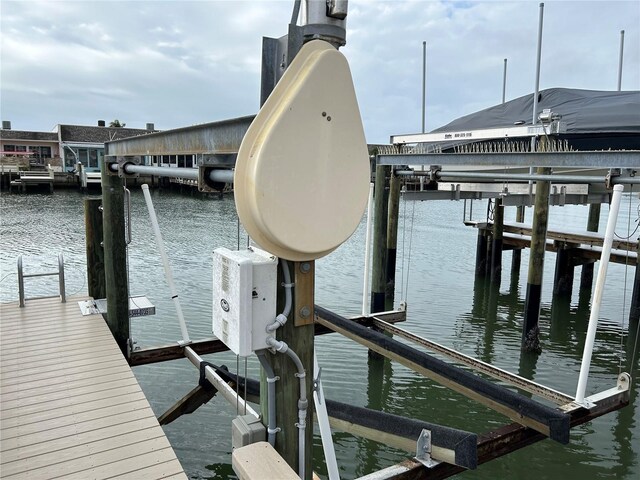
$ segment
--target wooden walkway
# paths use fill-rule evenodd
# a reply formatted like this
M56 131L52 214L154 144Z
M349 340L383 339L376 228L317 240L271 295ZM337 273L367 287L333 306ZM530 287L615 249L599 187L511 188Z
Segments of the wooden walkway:
M19 308L17 303L0 304L0 476L4 479L90 479L129 478L134 479L187 478L134 375L118 347L101 315L82 316L77 301L85 298L74 298L63 305L58 298L28 301L25 308Z

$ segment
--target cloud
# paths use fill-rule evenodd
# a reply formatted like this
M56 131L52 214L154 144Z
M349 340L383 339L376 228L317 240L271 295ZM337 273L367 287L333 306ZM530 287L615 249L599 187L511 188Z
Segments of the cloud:
M278 37L286 33L293 1L20 1L2 0L1 39L0 105L3 119L12 120L14 128L44 130L57 123L94 123L99 118L120 118L129 125L141 127L149 121L164 129L254 113L258 110L262 36ZM347 46L342 49L350 62L368 141L387 142L390 134L419 131L421 125L422 41L428 44L427 93L427 129L434 129L460 116L501 101L503 58L508 58L507 98L530 94L534 86L538 2L350 1ZM619 31L626 29L623 83L624 89L640 89L640 8L637 2L546 1L545 9L541 88L556 86L598 89L616 89Z

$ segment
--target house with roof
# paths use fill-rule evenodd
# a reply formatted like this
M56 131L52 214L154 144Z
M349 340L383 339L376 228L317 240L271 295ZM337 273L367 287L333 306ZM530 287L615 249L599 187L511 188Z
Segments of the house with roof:
M0 132L0 155L9 163L13 162L17 164L28 164L30 160L33 163L44 165L49 164L53 166L61 166L59 139L57 132L46 132L15 130L11 130L11 122L3 120Z
M139 129L120 127L107 127L104 121L100 120L96 126L89 126L58 124L53 132L44 132L17 130L12 130L10 122L4 120L0 134L0 150L3 157L10 159L17 159L21 157L29 157L33 163L41 165L50 165L59 171L70 172L77 170L77 165L81 164L86 171L100 171L104 156L104 144L109 141L147 134L156 131L153 123L148 123L145 129Z

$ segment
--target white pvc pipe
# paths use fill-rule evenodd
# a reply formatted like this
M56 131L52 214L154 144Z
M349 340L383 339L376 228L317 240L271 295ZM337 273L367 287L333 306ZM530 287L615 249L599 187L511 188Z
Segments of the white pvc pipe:
M372 223L373 205L373 201L374 183L370 183L370 188L368 200L366 229L365 248L364 275L363 283L362 306L362 315L365 316L370 313L369 296L370 298L370 261L371 253L372 233L373 221Z
M246 411L246 413L255 417L255 418L259 418L259 414L241 397L225 382L225 380L220 377L211 366L205 366L205 377L231 405L235 406L237 405L240 410ZM184 349L185 357L197 368L199 368L203 360L191 347L187 347Z
M583 354L575 400L578 404L584 404L585 393L590 367L594 343L605 282L610 255L617 218L620 206L621 197L624 187L621 185L614 185L613 192L600 261L596 282L595 289Z
M155 237L156 243L163 265L167 282L169 286L172 300L173 300L177 314L183 341L185 343L190 343L190 340L176 289L173 278L171 269L162 238L152 201L147 184L142 184L142 189L147 207L149 212L151 222Z
M321 379L319 379L319 374L320 370L318 365L317 356L314 350L314 379L317 379L317 385L313 392L314 402L325 458L329 480L340 480L339 472L332 437L331 431Z

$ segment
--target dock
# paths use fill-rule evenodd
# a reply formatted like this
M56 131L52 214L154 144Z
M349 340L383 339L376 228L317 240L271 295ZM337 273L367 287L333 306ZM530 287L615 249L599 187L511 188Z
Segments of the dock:
M0 304L0 371L1 379L0 402L0 471L3 479L47 479L54 478L103 479L107 478L188 479L133 373L102 316L98 314L83 316L77 302L90 297L77 297L62 304L59 298L31 300L21 309L17 302Z

